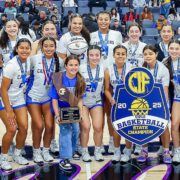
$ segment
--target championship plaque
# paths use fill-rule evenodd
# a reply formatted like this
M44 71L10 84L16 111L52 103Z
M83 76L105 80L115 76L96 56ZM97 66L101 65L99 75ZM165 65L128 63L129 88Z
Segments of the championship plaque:
M79 108L77 107L65 107L67 108L62 108L60 109L60 113L61 123L76 123L80 121L80 115Z
M164 132L168 125L170 116L162 84L154 82L154 79L150 71L144 68L134 68L126 75L125 79L125 83L121 85L117 85L116 90L114 96L116 103L112 108L111 113L111 118L113 126L117 133L127 139L127 140L139 145L142 145L147 143L159 136Z

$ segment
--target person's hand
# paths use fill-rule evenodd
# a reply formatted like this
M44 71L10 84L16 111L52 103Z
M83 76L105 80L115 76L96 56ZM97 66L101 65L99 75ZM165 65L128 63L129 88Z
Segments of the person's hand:
M60 124L61 121L60 116L61 115L55 115L55 120L57 124Z
M110 102L112 106L116 104L116 101L112 98Z
M7 116L7 119L10 125L13 126L17 126L16 121L15 122L16 117L14 112L11 108L11 110L9 110L6 112Z

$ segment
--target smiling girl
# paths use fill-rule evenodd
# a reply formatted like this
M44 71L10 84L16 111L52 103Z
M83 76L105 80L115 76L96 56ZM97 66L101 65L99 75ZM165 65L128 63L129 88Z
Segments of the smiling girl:
M55 71L59 71L61 66L59 62L59 58L55 52L56 48L56 42L54 38L50 37L46 37L42 39L42 50L43 54L39 54L31 57L31 73L30 80L28 84L27 93L27 100L28 109L32 119L32 127L33 149L33 159L35 163L49 162L53 161L53 157L49 153L49 149L53 131L53 116L50 110L50 99L48 95L48 92L52 84L52 75ZM45 131L43 137L43 149L41 153L40 145L42 134L45 127Z
M173 89L171 89L173 92L173 99L171 99L172 103L172 118L171 129L173 143L174 149L173 163L174 162L180 163L180 144L179 142L180 138L179 134L180 118L179 110L180 108L180 41L178 40L171 40L168 46L169 57L163 60L163 62L169 70L170 76L170 87Z
M55 115L55 119L58 124L61 123L60 112L60 108L66 107L70 107L70 104L67 98L66 101L64 95L68 92L74 96L73 98L76 99L76 106L78 106L80 111L80 115L82 118L83 105L82 101L82 97L84 93L86 85L84 80L80 73L78 72L79 70L80 62L79 58L75 55L71 55L66 58L65 63L65 67L66 71L62 73L63 72L55 73L53 76L53 85L50 90L49 95L50 96L52 100L52 104ZM59 148L60 155L60 159L62 159L59 164L60 168L65 171L71 171L72 169L72 164L70 163L70 159L75 155L78 149L79 129L79 123L64 123L59 125L60 129L59 138L59 142L60 150ZM60 93L62 88L64 93ZM59 89L58 87L59 83L60 85Z
M0 116L6 128L6 132L2 139L1 160L1 168L5 170L10 170L12 169L11 165L8 161L7 154L13 139L17 131L16 140L16 147L14 151L13 158L16 163L23 165L27 165L28 161L21 155L21 150L24 146L25 140L27 135L28 123L28 118L26 105L24 92L26 91L26 84L29 77L30 71L30 65L29 56L31 52L31 44L29 40L25 39L20 39L15 46L13 55L16 56L12 60L7 63L3 70L3 77L2 81L1 90L2 99L0 103ZM17 130L18 126L18 132ZM3 104L2 102L3 99Z
M85 95L83 98L83 121L81 121L81 138L82 156L82 160L86 162L90 162L91 160L88 150L87 145L88 145L89 135L91 124L91 122L90 117L92 120L92 124L94 132L95 151L94 152L95 160L98 161L103 161L104 159L101 153L101 149L103 129L103 103L102 94L104 82L104 69L102 64L100 64L101 54L101 48L95 45L91 45L88 49L87 52L88 60L88 64L82 65L80 68L80 72L85 79L86 85L86 90Z

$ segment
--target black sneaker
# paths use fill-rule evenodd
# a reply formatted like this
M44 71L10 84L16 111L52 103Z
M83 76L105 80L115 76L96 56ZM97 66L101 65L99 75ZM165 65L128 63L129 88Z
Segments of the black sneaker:
M76 151L75 151L73 155L73 159L76 160L80 160L81 155Z
M72 169L72 165L68 159L63 159L65 160L61 160L59 164L60 168L65 171L71 171Z

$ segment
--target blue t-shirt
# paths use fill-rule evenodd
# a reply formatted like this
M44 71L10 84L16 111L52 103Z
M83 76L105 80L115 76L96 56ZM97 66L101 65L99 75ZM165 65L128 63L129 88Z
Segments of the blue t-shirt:
M77 77L72 78L74 79L70 79L66 76L66 72L63 72L62 81L63 86L67 88L67 89L73 93L75 93L75 89L76 85ZM62 101L59 96L54 85L52 85L49 91L49 94L48 94L51 99L55 99L58 100L58 104L59 108L68 107L70 106L68 102L66 101ZM54 112L52 106L52 102L51 104L51 109L54 114Z

